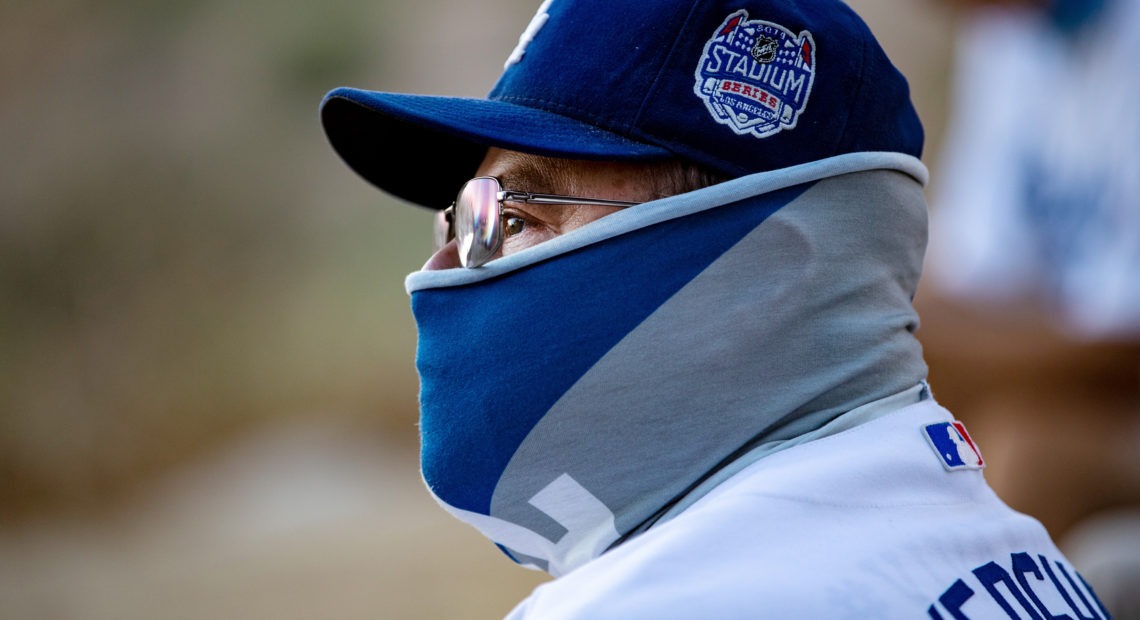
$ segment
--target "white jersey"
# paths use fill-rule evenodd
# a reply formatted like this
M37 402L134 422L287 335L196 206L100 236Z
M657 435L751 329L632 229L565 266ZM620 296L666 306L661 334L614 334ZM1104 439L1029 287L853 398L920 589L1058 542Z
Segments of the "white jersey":
M980 453L947 411L928 399L842 432L771 454L733 476L679 515L556 580L539 587L509 615L510 620L720 618L903 619L1070 618L1101 619L1109 616L1037 521L1013 511L995 496L982 477Z

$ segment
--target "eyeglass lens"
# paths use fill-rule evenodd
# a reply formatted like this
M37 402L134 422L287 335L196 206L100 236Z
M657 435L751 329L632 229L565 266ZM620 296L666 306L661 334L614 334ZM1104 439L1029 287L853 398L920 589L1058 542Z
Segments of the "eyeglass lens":
M457 240L459 257L464 267L480 266L490 260L501 244L499 207L497 197L500 187L498 180L491 178L476 178L469 181L461 188L455 204L454 215L454 230Z

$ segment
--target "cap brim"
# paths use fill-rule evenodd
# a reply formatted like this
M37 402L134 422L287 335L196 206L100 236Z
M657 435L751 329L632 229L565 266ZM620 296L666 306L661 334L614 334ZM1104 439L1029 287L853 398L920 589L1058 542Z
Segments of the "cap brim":
M333 148L355 172L384 191L417 204L438 209L448 207L460 185L473 175L489 146L554 157L595 160L644 161L666 159L673 155L662 147L641 142L560 115L505 101L378 92L339 87L326 95L321 105L321 122Z

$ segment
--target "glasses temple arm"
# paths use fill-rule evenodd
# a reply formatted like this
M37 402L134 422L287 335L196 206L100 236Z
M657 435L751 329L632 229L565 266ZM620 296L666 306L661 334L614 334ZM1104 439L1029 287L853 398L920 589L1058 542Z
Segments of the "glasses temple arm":
M568 196L503 190L496 197L501 201L513 201L534 204L563 205L581 205L627 207L635 206L642 203L636 202L574 197Z

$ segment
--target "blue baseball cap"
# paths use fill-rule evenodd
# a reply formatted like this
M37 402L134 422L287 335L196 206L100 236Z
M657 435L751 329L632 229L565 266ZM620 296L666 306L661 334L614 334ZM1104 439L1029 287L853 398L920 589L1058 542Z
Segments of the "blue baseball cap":
M508 60L503 74L485 99L458 98L338 88L326 94L320 109L323 128L335 151L363 178L390 194L427 207L441 209L449 206L459 186L473 175L489 146L560 158L625 161L688 160L730 177L776 169L851 152L888 151L920 156L924 134L905 79L889 60L865 23L839 0L545 0Z

